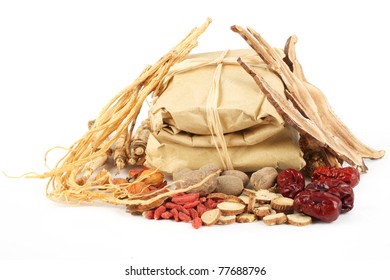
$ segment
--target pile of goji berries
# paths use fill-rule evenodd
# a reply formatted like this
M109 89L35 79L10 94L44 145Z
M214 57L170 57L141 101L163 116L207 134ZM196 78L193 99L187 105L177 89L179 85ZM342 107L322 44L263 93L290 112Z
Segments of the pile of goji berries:
M158 220L163 219L169 219L173 220L177 222L192 222L192 226L196 229L200 228L202 225L201 215L208 210L215 209L221 200L213 199L211 198L201 197L199 193L193 193L187 194L183 193L179 193L174 195L162 205L154 209L146 211L143 214L145 218Z

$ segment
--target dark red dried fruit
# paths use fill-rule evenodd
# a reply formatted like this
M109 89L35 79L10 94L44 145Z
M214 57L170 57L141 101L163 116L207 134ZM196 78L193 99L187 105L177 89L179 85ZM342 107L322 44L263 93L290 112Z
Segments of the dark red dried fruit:
M352 167L339 168L328 166L321 166L323 167L319 167L312 173L311 180L312 181L322 181L329 178L336 179L340 180L348 184L349 186L354 187L359 183L360 179L360 174L358 170Z
M304 189L305 185L305 181L304 177L301 172L298 171L294 169L289 168L284 170L280 172L277 178L277 184L279 188L280 193L285 197L293 198L300 192Z
M326 192L314 191L302 191L295 197L294 202L294 210L305 214L325 222L331 222L337 219L341 211L342 205L341 200L337 197L333 195Z
M330 194L334 195L340 199L342 203L341 213L345 213L353 209L354 201L354 193L352 188L348 184L343 181L336 179L326 179L322 181L318 181L310 183L306 186L305 191L313 191L326 192Z
M307 186L305 187L305 191L314 191L327 192L330 188L328 184L327 184L323 181L317 181L307 184Z

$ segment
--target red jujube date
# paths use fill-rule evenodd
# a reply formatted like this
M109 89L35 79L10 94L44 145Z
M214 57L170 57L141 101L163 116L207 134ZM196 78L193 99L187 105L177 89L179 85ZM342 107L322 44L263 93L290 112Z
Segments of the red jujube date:
M360 179L360 174L358 170L352 167L339 168L328 166L321 166L323 167L319 167L313 172L311 177L311 181L322 181L329 178L336 179L340 180L346 183L351 187L353 188L354 187L359 183Z
M294 202L294 210L305 214L325 222L330 222L335 221L338 217L341 211L342 203L340 199L334 195L326 192L316 191L303 191L296 195Z
M342 203L341 213L345 213L353 209L354 201L354 193L352 188L346 183L340 180L336 179L325 179L325 180L313 182L310 183L306 186L305 191L311 191L326 192L330 194L334 195L340 199Z
M277 184L280 192L284 197L288 197L293 199L296 195L304 189L305 185L305 181L304 177L301 172L291 168L284 170L280 172L277 178Z

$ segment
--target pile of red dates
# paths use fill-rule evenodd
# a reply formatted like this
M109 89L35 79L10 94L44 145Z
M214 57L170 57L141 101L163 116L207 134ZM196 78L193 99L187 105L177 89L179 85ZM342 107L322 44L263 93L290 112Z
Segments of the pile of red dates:
M277 183L280 193L284 196L294 199L294 210L305 214L324 222L331 222L337 219L340 213L345 213L349 211L353 208L354 200L354 195L353 188L359 183L360 175L356 169L351 167L339 168L325 166L317 168L312 174L311 182L306 185L304 176L298 171L294 169L287 169L282 171L277 178Z

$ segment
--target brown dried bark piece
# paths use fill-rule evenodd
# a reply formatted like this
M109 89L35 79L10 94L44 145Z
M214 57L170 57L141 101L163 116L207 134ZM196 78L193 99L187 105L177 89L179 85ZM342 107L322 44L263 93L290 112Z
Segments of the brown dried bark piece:
M339 166L341 161L345 161L363 172L367 172L367 168L362 158L370 158L374 159L383 157L385 151L377 151L368 147L358 140L337 117L331 109L325 97L322 92L307 82L304 76L302 69L295 56L295 50L292 45L296 42L296 37L292 37L287 43L286 51L288 56L284 61L280 54L267 43L257 32L250 28L246 30L239 26L232 26L232 30L240 34L244 39L257 53L265 62L270 70L278 74L286 86L286 95L288 100L270 87L264 79L252 70L252 68L239 58L238 61L241 65L253 78L259 87L266 96L270 103L274 105L276 109L286 122L293 127L300 133L301 137L310 137L306 140L311 141L310 146L314 147L318 146L318 150L324 149L317 154L319 160L323 161L325 165Z

